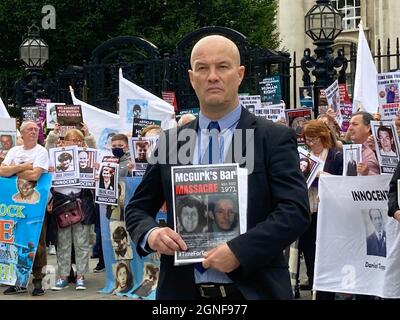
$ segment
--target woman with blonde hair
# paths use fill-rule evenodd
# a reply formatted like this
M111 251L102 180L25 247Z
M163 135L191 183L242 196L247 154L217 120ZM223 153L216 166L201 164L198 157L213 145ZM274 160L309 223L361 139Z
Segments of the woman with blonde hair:
M323 170L318 173L316 178L309 189L309 198L311 214L311 224L304 234L299 238L299 248L300 252L303 252L307 270L307 274L309 282L309 288L312 288L314 273L315 247L317 222L318 200L318 177L322 174L342 175L343 165L343 155L341 151L337 149L332 133L328 127L322 121L316 120L311 120L305 124L303 132L303 137L307 146L310 150L310 154L318 158L324 163ZM317 292L317 299L331 299L333 293Z
M90 244L89 240L90 236L90 225L94 223L95 213L94 195L90 189L82 188L78 186L69 186L67 187L54 187L52 192L53 196L53 214L62 213L66 204L71 205L71 202L77 202L80 198L81 207L84 214L84 219L80 222L65 228L59 228L58 231L57 241L58 245L57 250L57 259L59 278L52 290L58 291L68 287L68 281L67 279L70 274L71 262L71 255L72 245L74 246L76 267L77 273L76 290L86 290L84 275L89 271ZM79 129L71 129L66 132L64 139L61 143L65 147L70 146L87 147L84 134Z

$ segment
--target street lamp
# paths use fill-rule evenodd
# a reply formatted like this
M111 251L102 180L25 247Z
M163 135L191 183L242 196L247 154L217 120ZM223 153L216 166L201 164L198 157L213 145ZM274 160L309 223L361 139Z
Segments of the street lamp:
M49 53L49 47L40 37L40 28L33 23L28 29L27 37L25 38L20 46L20 58L23 62L26 70L26 75L15 83L17 104L21 107L35 104L36 99L46 97L48 86L43 70L43 65L48 61Z
M20 46L20 58L28 68L41 68L48 59L49 49L48 45L40 38L40 31L39 27L33 24L28 28L28 33L27 38L25 38Z
M303 78L304 86L312 85L309 74L309 69L313 69L312 73L315 77L314 86L314 95L315 99L314 104L314 112L316 117L318 114L318 106L320 89L324 89L333 83L336 72L335 67L338 68L344 65L344 55L341 51L336 59L332 54L332 46L336 38L342 31L342 16L331 4L329 0L317 0L315 5L309 10L305 16L305 32L313 41L316 47L315 51L316 57L311 56L309 48L305 49L303 58L301 62L301 66L304 73Z

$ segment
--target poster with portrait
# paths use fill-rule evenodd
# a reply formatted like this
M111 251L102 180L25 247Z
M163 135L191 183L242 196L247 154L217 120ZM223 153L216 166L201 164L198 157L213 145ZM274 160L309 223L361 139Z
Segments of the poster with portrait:
M57 118L56 105L65 105L65 103L49 102L47 103L46 104L46 125L47 129L54 129L55 125L57 122Z
M84 188L95 189L95 177L96 171L95 164L97 161L97 155L98 157L97 149L91 148L86 148L78 147L78 154L79 174L80 186Z
M41 232L51 181L51 177L49 173L43 173L38 181L28 181L20 177L14 176L6 178L0 177L1 192L0 195L0 202L3 209L8 208L9 215L0 214L0 225L4 227L0 232L2 236L0 243L0 283L7 285L14 285L22 287L28 286L33 263Z
M54 168L54 172L52 172L52 186L56 187L71 186L76 186L80 184L79 178L80 178L79 170L78 157L78 146L69 146L67 147L63 147L53 148L49 149L50 162L50 166Z
M310 188L310 187L320 171L323 171L323 168L324 164L319 158L312 155L305 149L301 147L298 147L298 151L300 162L300 169L303 174L307 184L307 187Z
M161 121L157 120L146 119L138 118L134 118L133 121L132 137L140 137L141 135L142 130L146 127L152 125L156 125L160 127L161 127Z
M16 119L14 118L0 118L0 164L2 163L9 150L16 145L17 134L16 133Z
M180 110L180 111L176 113L176 118L175 116L177 123L181 117L185 114L189 114L188 113L192 114L197 117L198 117L200 110L199 108L192 108L188 109Z
M357 170L357 165L362 162L362 145L360 144L344 144L343 147L343 176L356 176L358 175Z
M255 114L255 111L256 109L261 107L261 96L259 95L239 95L239 101L241 105L242 106L247 110L253 114Z
M101 162L99 170L99 176L96 181L95 196L95 202L101 204L118 205L118 176L119 164L112 162Z
M290 109L286 110L286 114L287 120L288 125L295 131L297 139L298 144L304 144L303 131L304 125L307 121L311 120L311 114L312 110L308 108L304 109Z
M110 152L111 152L111 140L113 136L119 133L119 131L115 129L109 128L104 128L101 132L98 139L97 144L97 148L100 150L106 150Z
M324 89L320 89L318 104L318 115L322 115L326 113L328 109L328 102L326 98L326 94Z
M63 138L66 132L70 129L74 129L75 128L81 130L83 121L82 110L80 105L56 105L56 110L58 125L59 123L60 137Z
M371 121L371 129L375 144L375 149L380 168L381 174L393 174L396 168L399 161L399 139L397 134L396 127L394 121Z
M156 140L152 137L143 137L145 138L137 137L132 137L129 141L129 148L131 156L132 161L135 165L133 171L145 171L147 167L148 162L148 158L155 147Z
M352 114L352 110L353 108L352 103L348 94L347 85L345 84L339 84L340 106L340 110L342 117L341 131L343 132L347 132Z
M369 295L385 298L400 298L400 289L399 285L400 271L400 224L394 219L387 216L390 175L381 175L357 177L321 176L319 183L319 200L314 281L313 290Z
M309 108L313 109L314 104L313 93L313 87L311 86L306 86L302 87L299 87L299 96L300 108Z
M142 179L138 177L124 177L119 182L120 197L118 206L100 204L100 220L105 267L105 286L99 291L104 294L112 294L137 299L154 300L156 287L158 282L160 266L160 256L156 253L152 253L144 257L138 255L134 244L127 233L125 239L125 208ZM161 209L155 218L161 226L165 226L166 216L166 212ZM119 253L116 253L116 248Z
M173 202L174 230L181 235L188 247L186 252L175 252L174 264L178 265L204 261L203 253L238 236L243 229L240 229L240 218L244 213L240 211L239 201L238 164L222 164L218 165L208 165L180 166L171 168L171 175L173 190Z
M378 102L380 106L388 104L400 103L399 94L400 71L396 71L392 72L381 73L377 74L378 98Z
M44 130L46 122L46 104L51 102L51 99L38 98L36 99L35 100L35 104L38 108L38 117L36 121L37 124L39 129L38 136L38 142L43 145L44 145L45 141L45 134Z
M330 108L335 112L336 116L335 120L341 128L343 120L343 119L340 108L340 96L338 80L335 80L329 87L325 89L325 93L328 106L328 108Z
M148 119L148 100L146 99L127 99L127 110L126 119L127 123L133 123L133 118L140 119Z

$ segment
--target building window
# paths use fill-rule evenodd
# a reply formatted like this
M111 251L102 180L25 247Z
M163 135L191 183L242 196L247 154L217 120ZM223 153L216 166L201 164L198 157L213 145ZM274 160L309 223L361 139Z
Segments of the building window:
M358 29L358 25L361 19L361 5L360 7L361 0L332 0L331 2L333 7L343 14L343 20L342 24L343 26L343 30L351 30Z

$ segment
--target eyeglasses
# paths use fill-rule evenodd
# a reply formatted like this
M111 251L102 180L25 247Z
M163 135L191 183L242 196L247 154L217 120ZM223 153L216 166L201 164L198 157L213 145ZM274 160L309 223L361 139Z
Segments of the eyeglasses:
M318 137L310 138L306 137L305 140L305 142L308 144L312 144L310 143L314 144L318 142L320 138Z

